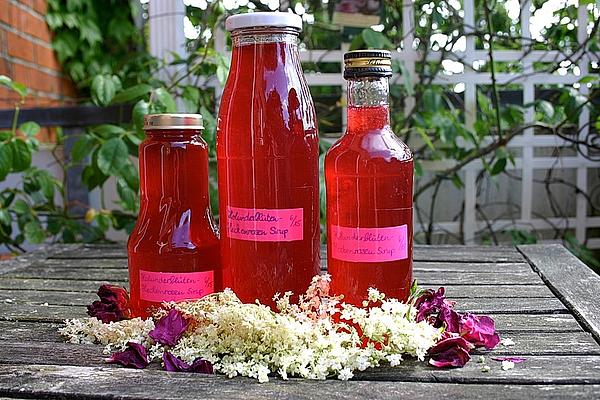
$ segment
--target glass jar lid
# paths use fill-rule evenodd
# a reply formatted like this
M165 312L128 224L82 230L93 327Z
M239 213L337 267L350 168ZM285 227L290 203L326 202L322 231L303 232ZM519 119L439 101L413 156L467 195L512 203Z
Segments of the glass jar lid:
M232 31L244 28L265 27L294 28L302 31L302 19L299 15L289 12L252 12L242 14L234 15L227 18L225 24L227 30Z
M204 130L202 115L198 114L170 113L165 113L163 114L149 114L144 117L144 130L184 130L188 129L193 130Z

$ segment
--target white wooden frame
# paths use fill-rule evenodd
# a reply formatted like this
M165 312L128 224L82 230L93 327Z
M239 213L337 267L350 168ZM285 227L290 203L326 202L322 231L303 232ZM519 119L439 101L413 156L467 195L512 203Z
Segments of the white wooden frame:
M587 228L600 228L600 217L587 216L587 201L581 193L576 196L576 217L540 219L533 216L533 176L536 169L548 169L556 166L557 157L534 157L534 147L564 147L570 144L554 135L534 135L533 129L528 129L511 141L507 147L522 149L522 156L517 158L514 166L509 164L506 169L521 171L522 180L521 195L521 214L518 220L497 220L493 226L499 228L510 225L525 229L550 229L549 222L556 226L574 228L577 240L591 248L600 248L600 238L587 238ZM169 51L180 51L183 41L183 23L176 23L177 15L181 16L183 4L181 0L163 1L150 1L150 43L153 54L163 56ZM548 74L540 72L520 77L510 73L496 73L496 79L499 84L509 83L522 85L524 104L535 101L535 86L542 84L573 84L588 73L588 65L591 60L589 55L579 58L578 65L581 76ZM433 80L433 84L451 85L461 83L465 84L464 101L466 126L471 128L476 120L477 102L476 98L477 85L491 83L491 74L466 68L462 74L439 75ZM466 243L473 243L477 232L486 228L486 223L476 218L476 177L482 166L481 161L474 161L464 168L464 196L465 210L462 228ZM417 79L414 65L421 60L421 55L413 49L414 10L412 0L403 0L403 47L392 56L402 61L413 80ZM494 51L495 61L504 62L522 60L525 72L533 72L533 62L555 62L565 57L559 51L531 51L524 57L527 47L519 50ZM588 169L599 169L599 163L587 159L580 154L559 158L560 168L576 170L576 186L585 192L588 190ZM466 51L445 54L448 59L462 60L466 65L472 65L473 61L488 59L487 51L476 49L473 36L466 36ZM348 45L343 43L341 50L318 50L301 52L301 61L341 62ZM307 73L306 78L310 86L340 86L345 92L345 82L339 73ZM578 24L577 38L580 44L586 40L588 16L585 4L578 7ZM525 0L521 7L522 37L530 37L530 0ZM474 10L474 0L463 0L466 32L475 25ZM459 222L439 221L434 224L434 233L447 231L459 233ZM440 171L455 163L451 160L422 162L423 168L429 171ZM229 56L223 31L217 28L214 33L217 51ZM588 132L589 110L584 109L578 122L584 138ZM205 83L215 89L219 98L222 88L213 77ZM525 116L525 123L534 122L534 112L529 108ZM430 53L426 60L440 62L440 54ZM583 83L579 90L583 96L589 94L589 88ZM413 106L414 100L409 98L406 104L407 110ZM591 57L596 61L600 60L600 53ZM342 117L345 124L345 109ZM152 33L156 26L158 33Z

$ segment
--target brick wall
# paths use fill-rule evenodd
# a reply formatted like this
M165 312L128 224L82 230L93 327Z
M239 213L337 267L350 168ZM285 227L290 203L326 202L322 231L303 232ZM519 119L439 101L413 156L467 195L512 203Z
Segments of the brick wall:
M72 103L77 94L74 85L63 73L60 65L51 47L52 34L45 22L44 17L46 10L46 0L0 0L0 75L6 75L17 81L26 85L29 89L30 93L26 100L25 107L52 107ZM0 86L0 109L12 108L17 96ZM44 132L41 139L50 139L50 132Z

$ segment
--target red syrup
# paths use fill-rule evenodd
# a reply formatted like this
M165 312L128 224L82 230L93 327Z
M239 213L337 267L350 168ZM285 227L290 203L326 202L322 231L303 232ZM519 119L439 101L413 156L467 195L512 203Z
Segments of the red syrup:
M331 289L334 294L343 294L346 302L359 306L366 299L368 288L373 287L391 297L403 300L408 299L412 278L412 243L413 221L412 197L413 187L413 157L411 151L392 131L389 125L389 106L385 104L377 106L349 106L348 111L348 124L346 133L327 153L325 161L327 200L328 268L332 276Z
M208 158L207 145L200 136L201 130L166 130L147 130L147 138L139 147L141 206L136 225L129 238L128 245L130 288L130 302L134 316L147 317L149 309L160 306L162 301L177 301L197 299L222 288L219 270L220 261L218 233L209 204L208 181Z
M318 136L313 103L301 69L297 45L297 31L287 28L234 29L231 69L220 106L217 142L222 266L224 286L232 289L243 302L253 302L257 299L263 304L273 306L273 294L291 291L296 295L305 291L312 277L320 272L320 224L319 219Z

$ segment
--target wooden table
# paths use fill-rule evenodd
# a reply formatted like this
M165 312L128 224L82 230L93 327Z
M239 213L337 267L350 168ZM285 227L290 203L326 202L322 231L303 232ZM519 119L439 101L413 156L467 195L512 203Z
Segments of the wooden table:
M303 398L381 398L440 399L473 397L496 398L600 398L600 278L559 245L539 245L512 247L422 246L415 249L415 274L421 286L436 288L445 285L449 297L456 300L461 310L492 315L502 337L513 339L515 346L499 346L486 357L491 372L483 372L476 356L464 369L438 370L423 363L407 361L397 368L380 368L358 373L353 381L345 382L336 380L318 381L273 379L264 385L248 379L146 370L133 370L103 364L102 346L64 344L56 331L64 318L86 317L85 306L93 300L100 284L108 282L127 285L126 257L124 247L116 245L64 245L48 247L0 264L0 397L17 398L191 398ZM511 370L503 371L499 362L490 360L492 356L523 356L528 359Z

